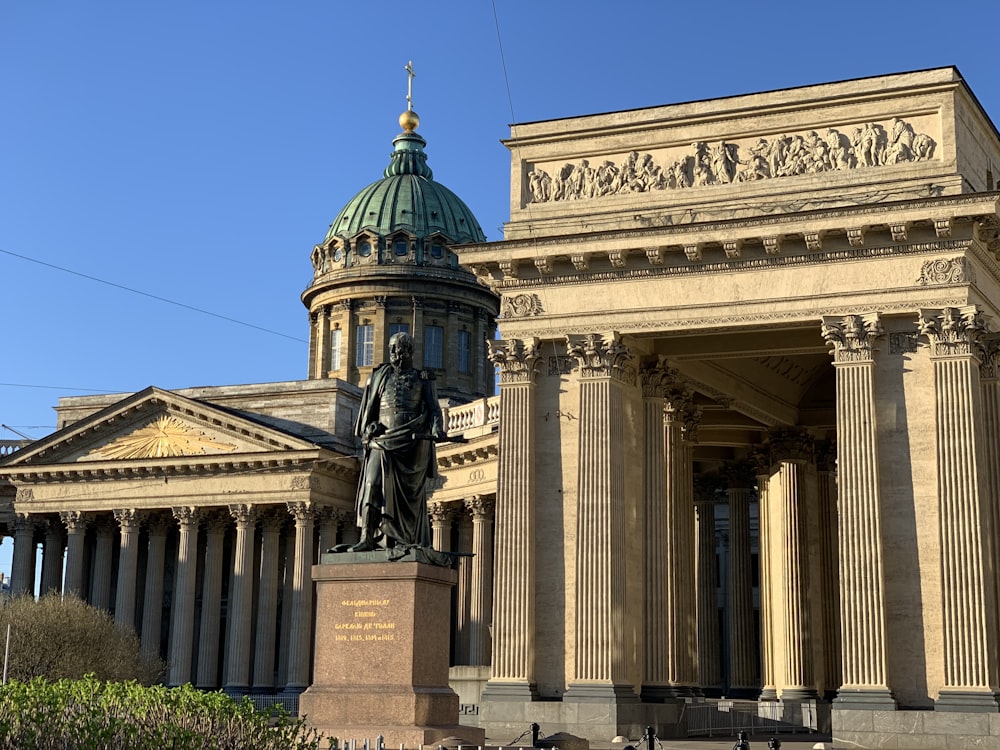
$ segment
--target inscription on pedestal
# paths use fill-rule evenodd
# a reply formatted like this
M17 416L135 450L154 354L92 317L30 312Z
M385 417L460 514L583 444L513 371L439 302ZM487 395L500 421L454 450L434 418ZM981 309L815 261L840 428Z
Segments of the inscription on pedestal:
M340 611L333 625L335 642L349 642L354 644L391 641L395 640L396 623L392 616L391 599L341 599L340 604Z

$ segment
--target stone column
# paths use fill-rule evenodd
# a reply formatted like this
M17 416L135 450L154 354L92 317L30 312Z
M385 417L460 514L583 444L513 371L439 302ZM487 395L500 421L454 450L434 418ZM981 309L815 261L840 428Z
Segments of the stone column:
M179 525L180 535L175 582L171 607L171 621L169 686L178 686L190 682L193 651L193 635L196 587L198 529L199 517L195 507L173 507L173 514Z
M280 532L286 516L286 512L270 509L261 515L261 558L256 633L256 642L253 679L253 688L258 691L265 692L275 689L275 646L277 634L278 593L280 566L279 552Z
M986 456L985 461L987 489L987 497L1000 498L1000 334L990 334L984 341L983 360L980 372L983 398L984 431ZM992 502L990 506L992 510L992 522L994 530L1000 533L1000 502ZM1000 541L993 544L994 570L1000 571ZM1000 574L994 576L996 587L996 598L1000 603Z
M61 588L63 565L63 534L61 525L54 521L46 523L43 551L42 566L42 572L40 584L40 594L44 595L50 592L60 592Z
M36 524L33 518L27 513L17 512L14 523L14 540L11 581L11 592L13 596L34 594L34 571L35 549L34 537Z
M824 441L817 444L816 468L817 472L820 559L822 618L820 633L822 639L820 651L822 657L824 697L835 700L837 690L843 685L841 665L841 638L840 603L839 530L835 447L833 441Z
M201 619L199 633L199 654L196 679L196 685L201 689L213 689L219 687L219 656L222 588L224 561L224 541L226 532L230 525L230 518L220 513L214 513L204 519L205 539L206 539L202 591Z
M255 515L253 506L245 504L231 504L228 511L236 522L236 535L233 552L233 584L229 604L229 614L230 622L227 647L228 658L225 687L226 694L235 695L246 693L250 685L250 672L252 621L253 614ZM311 546L312 537L310 525L309 543L311 548L308 552L310 566L312 562Z
M482 561L475 557L462 557L459 562L458 581L456 586L457 600L456 665L473 665L471 659L471 629L473 572L477 565L483 565ZM458 551L465 554L474 554L473 523L469 512L461 512L457 514L458 532ZM488 624L492 611L490 607L483 614L483 621ZM489 664L489 650L484 654L485 663ZM492 587L492 567L488 573ZM465 508L469 509L469 500L465 500ZM473 496L473 500L479 499L479 496ZM492 546L492 535L489 542Z
M500 405L498 487L495 522L495 589L493 618L492 673L483 694L484 700L530 700L536 696L534 640L535 558L535 475L534 426L536 369L539 359L537 339L525 340L499 340L490 342L490 360L500 368Z
M428 508L431 519L432 535L432 545L435 550L446 552L451 549L451 524L454 514L454 509L442 503L433 503Z
M424 301L422 297L415 296L411 297L413 313L413 322L411 332L414 344L413 361L418 368L424 367L423 358L423 313ZM392 248L388 248L388 252L392 252Z
M777 592L774 582L773 566L771 560L772 539L774 535L770 502L769 484L771 475L771 461L769 448L761 448L752 453L751 460L754 468L758 494L760 592L761 648L761 676L762 688L759 697L760 702L777 700L776 679L776 667L774 655L775 632L774 619Z
M986 330L979 309L971 306L920 311L920 331L930 342L935 382L939 512L942 583L944 682L935 705L937 710L997 710L998 674L996 588L991 545L995 534L990 504L997 500L986 495L986 450L980 372L981 339Z
M812 442L804 433L794 430L779 430L771 434L772 457L778 462L779 495L775 500L780 503L782 521L780 542L783 588L780 594L784 625L784 685L781 695L782 700L809 700L817 698L812 645L812 628L809 603L808 539L805 512L805 467L812 459Z
M170 524L169 518L163 515L155 515L147 523L148 543L142 625L141 644L143 652L149 655L159 657L161 644L165 555L166 538Z
M729 510L728 596L729 689L726 696L737 698L748 698L756 696L760 688L757 672L757 660L758 648L754 624L752 561L750 517L750 506L753 495L753 480L752 469L745 464L727 466L728 488L726 492Z
M111 602L111 588L114 534L115 530L111 518L104 517L96 522L96 540L93 564L90 602L93 606L106 610L110 610Z
M625 408L624 382L625 366L632 356L616 334L606 336L590 334L580 337L568 337L567 351L579 364L580 391L579 463L576 536L575 656L571 676L563 700L635 700L629 677L624 614L627 608L625 558L626 524L624 414Z
M697 415L688 389L678 385L667 394L664 415L665 487L666 504L665 513L666 528L664 554L666 559L666 602L668 633L665 641L668 695L685 698L693 696L698 682L698 663L697 650L698 628L695 565L695 531L692 466L693 445L696 441Z
M698 683L704 692L718 697L722 694L721 645L719 630L717 579L718 575L716 541L714 483L700 482L696 488L694 501L696 534L696 587L698 639L697 643L698 665Z
M311 576L311 567L314 563L313 556L314 511L311 502L288 502L288 508L295 518L294 568L292 582L291 619L288 644L288 671L285 692L300 693L309 686L309 679L311 650L313 586Z
M342 521L342 517L343 511L327 506L317 509L317 519L319 530L319 554L322 555L337 544L337 531Z
M888 684L884 569L875 394L875 342L883 333L878 313L823 318L823 336L833 349L836 384L840 534L839 538L842 651L842 682L836 701L839 708L865 708L893 711L895 703Z
M66 528L67 534L65 573L63 585L63 594L71 594L83 598L85 535L90 519L79 511L64 511L59 514L62 521Z
M492 574L493 546L492 523L494 507L493 499L475 495L464 503L472 516L472 554L470 602L468 623L469 635L469 655L468 664L475 666L485 666L489 664L490 651L489 619L492 609Z
M119 525L120 541L117 586L115 602L115 624L135 629L136 599L136 587L138 560L139 523L135 509L117 509L112 512Z
M643 490L645 521L643 542L644 580L644 650L641 695L644 701L658 701L674 694L668 686L669 678L668 650L669 628L667 577L666 454L664 435L665 397L677 374L668 367L665 358L661 356L657 361L648 363L639 371L643 392Z
M316 315L316 340L314 370L314 377L320 379L328 377L330 362L330 313L332 308L328 305L324 305Z

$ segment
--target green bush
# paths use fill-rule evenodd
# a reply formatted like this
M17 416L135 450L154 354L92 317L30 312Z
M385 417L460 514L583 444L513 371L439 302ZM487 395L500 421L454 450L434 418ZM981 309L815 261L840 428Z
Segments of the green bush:
M0 608L0 640L6 639L7 625L11 624L11 638L7 674L9 679L27 681L40 676L52 679L77 679L91 673L101 680L135 680L144 684L152 684L161 680L165 667L161 660L143 654L137 637L131 628L118 626L107 612L87 604L75 596L52 593L35 600L30 596L20 596L6 601Z
M306 727L303 720L290 717L280 710L257 712L248 698L238 702L220 692L204 693L190 686L171 688L160 686L145 687L135 682L104 682L88 675L85 679L50 681L40 678L25 682L13 682L0 688L0 747L4 750L52 750L68 748L87 750L318 750L321 738L314 729Z

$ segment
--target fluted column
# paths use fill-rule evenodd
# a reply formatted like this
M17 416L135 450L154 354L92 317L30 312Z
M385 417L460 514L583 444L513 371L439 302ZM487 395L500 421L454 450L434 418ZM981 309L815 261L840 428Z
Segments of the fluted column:
M96 541L93 562L90 604L101 609L110 610L114 535L115 531L112 519L105 517L96 522Z
M665 398L668 388L673 384L676 373L667 366L665 358L661 357L656 361L649 363L639 370L643 392L643 494L645 520L643 525L644 601L644 645L641 695L643 700L656 701L673 694L668 685L668 652L669 624L667 582L666 457L664 439L664 422Z
M808 539L805 514L805 467L812 457L812 443L807 436L795 430L773 432L771 438L772 453L778 465L779 495L776 499L781 505L781 557L783 588L781 594L784 640L784 685L781 695L782 700L805 700L817 698L812 647L812 632L809 601Z
M483 697L493 700L529 700L536 696L534 640L535 560L535 435L534 426L536 369L539 359L537 338L528 341L512 340L490 342L490 360L500 368L500 405L498 487L495 522L495 589L493 618L492 673Z
M337 544L337 532L341 523L343 511L331 507L325 506L317 510L317 516L319 543L319 554L322 555Z
M91 520L79 511L64 511L59 514L66 529L66 557L63 590L64 594L71 594L83 598L83 573L86 529Z
M205 543L204 570L203 574L201 619L199 633L199 654L196 679L196 686L203 689L211 689L219 687L219 657L222 589L224 561L224 539L231 522L228 516L220 513L215 513L204 520Z
M944 682L936 702L936 710L997 710L998 674L996 588L991 545L995 537L990 503L997 500L986 495L985 438L980 371L981 339L986 330L976 306L920 311L920 331L930 341L935 383L937 464L942 583Z
M775 571L771 559L773 528L769 486L771 474L771 462L769 448L761 448L752 453L751 459L754 469L758 493L759 550L760 584L759 588L760 600L760 622L761 636L760 640L761 678L762 686L759 701L771 701L777 699L776 681L776 667L774 649L776 630L774 620L777 593L775 582Z
M839 518L837 506L836 455L835 441L826 440L816 443L817 494L817 512L819 520L819 537L821 621L818 631L821 638L822 668L822 684L825 697L835 699L836 693L842 685L841 648L839 538Z
M567 350L579 363L580 424L579 434L575 619L575 643L573 671L563 700L634 699L635 695L629 681L625 625L626 597L626 525L624 411L624 367L632 356L616 334L604 336L592 334L582 337L568 337Z
M23 594L34 595L34 573L35 545L34 538L36 522L29 514L18 512L15 517L11 583L11 594L15 596Z
M753 495L753 478L750 468L744 465L728 467L729 487L726 492L729 511L728 594L729 668L729 685L728 696L748 698L756 695L760 687L757 675L757 656L758 650L754 625L752 559L750 517L750 506Z
M698 636L698 685L708 694L718 696L722 694L721 643L719 631L717 580L718 576L715 519L715 503L711 487L706 487L704 492L697 488L695 493L696 557L697 614Z
M251 636L254 578L254 548L255 514L253 506L242 504L229 505L229 511L236 523L236 535L233 553L233 584L229 605L230 625L228 631L227 653L228 657L225 689L228 694L246 693L250 685ZM310 525L308 558L312 565L312 526ZM311 587L311 579L307 574L307 587Z
M170 686L177 686L190 682L191 676L196 585L198 531L199 517L195 508L183 506L171 509L179 525L180 535L175 582L171 607L170 665L169 682Z
M475 558L464 556L459 559L458 579L456 587L456 621L455 644L455 665L470 665L470 621L472 570L476 562ZM468 500L464 507L456 512L458 532L458 552L468 555L473 555L472 522L468 511ZM486 659L488 664L489 655L487 652ZM487 612L487 618L491 615Z
M288 653L288 672L285 691L299 693L309 686L312 621L312 590L311 568L313 561L314 508L310 502L289 502L288 508L295 518L294 566L292 580L291 619L289 630Z
M451 549L451 525L455 509L442 503L433 503L428 508L431 520L432 536L432 545L435 550L446 552Z
M840 585L842 645L841 686L836 700L839 708L859 707L892 710L895 704L888 684L884 569L875 394L875 343L883 333L878 313L823 318L823 336L833 349L837 389L836 395L838 452ZM821 486L820 500L825 496Z
M261 556L253 682L254 690L267 691L275 687L275 646L277 630L278 592L280 565L279 553L280 533L286 514L272 509L261 515Z
M151 656L159 657L161 644L166 537L171 523L167 516L158 514L150 518L147 522L148 541L141 639L141 646L144 653Z
M46 524L42 562L42 572L40 584L40 593L43 595L50 592L57 592L61 590L63 564L63 532L60 524L54 521L50 521Z
M1000 498L1000 336L993 334L984 341L983 359L980 371L983 399L985 451L985 460L987 496L995 499ZM1000 602L1000 541L993 544L993 567L999 574L994 575L996 601ZM1000 534L1000 502L995 501L990 504L992 512L992 523L995 531Z
M468 623L469 656L468 663L474 666L484 666L489 664L490 652L489 619L492 608L492 574L493 546L492 523L494 507L494 499L475 495L464 503L472 516L472 559L470 589L470 601Z
M667 396L664 414L665 488L666 503L665 514L666 528L664 553L666 558L666 606L668 630L666 642L667 686L668 694L677 697L694 696L698 678L697 646L698 628L695 566L695 543L696 539L693 494L692 455L697 432L697 415L687 388L676 387Z
M119 525L119 559L115 607L115 624L135 629L136 600L136 587L138 560L139 524L136 511L132 509L115 509L114 516Z

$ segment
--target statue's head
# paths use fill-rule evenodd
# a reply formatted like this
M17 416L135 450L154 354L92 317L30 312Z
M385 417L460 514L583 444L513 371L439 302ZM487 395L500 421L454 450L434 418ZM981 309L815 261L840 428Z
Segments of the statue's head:
M394 366L401 366L408 367L412 365L413 351L413 341L411 336L405 332L397 332L390 337L389 344L389 357L390 363Z

